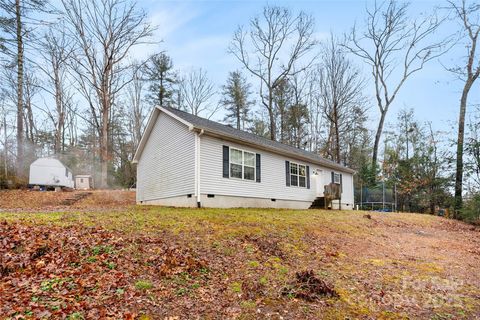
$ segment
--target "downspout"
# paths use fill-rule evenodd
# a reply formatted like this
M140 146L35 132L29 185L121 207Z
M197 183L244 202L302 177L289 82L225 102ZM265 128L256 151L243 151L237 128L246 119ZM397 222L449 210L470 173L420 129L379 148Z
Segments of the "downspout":
M200 158L201 152L200 153L201 147L201 138L199 138L203 135L204 131L203 129L199 130L195 130L195 191L197 206L199 209L201 206L201 176L200 172L201 172Z

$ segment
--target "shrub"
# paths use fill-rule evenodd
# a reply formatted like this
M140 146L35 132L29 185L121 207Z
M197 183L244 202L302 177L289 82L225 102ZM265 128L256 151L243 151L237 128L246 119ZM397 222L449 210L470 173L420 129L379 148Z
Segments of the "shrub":
M464 205L462 210L461 211L461 219L468 222L473 223L479 223L480 221L480 193L476 193L470 198L464 202Z

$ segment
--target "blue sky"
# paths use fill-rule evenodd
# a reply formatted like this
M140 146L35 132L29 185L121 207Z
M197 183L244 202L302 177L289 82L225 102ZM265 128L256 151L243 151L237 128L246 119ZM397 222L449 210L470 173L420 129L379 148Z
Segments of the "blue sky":
M360 25L365 17L365 8L372 2L347 0L333 1L227 1L164 1L144 0L137 3L148 12L151 22L159 26L154 38L162 42L155 46L136 48L135 56L144 57L149 53L164 50L172 57L175 67L183 70L193 67L201 67L207 70L210 77L219 88L224 83L228 72L241 67L234 57L226 52L233 33L238 25L247 24L250 18L261 12L263 6L268 3L286 6L296 11L302 10L312 15L316 22L316 35L321 40L331 32L339 36L350 30L355 21ZM462 86L461 82L455 81L453 76L446 71L442 64L449 66L462 57L462 47L458 46L440 59L431 62L426 68L409 79L397 98L387 118L387 122L393 122L400 108L414 108L419 121L432 121L436 130L449 130L458 117L458 103ZM435 6L446 3L440 1L415 1L411 7L413 14L430 10ZM457 26L450 22L439 36L445 36ZM477 103L479 96L476 92L478 88L474 87L470 103ZM373 118L379 113L372 99L371 111ZM357 62L368 77L368 67ZM365 92L373 98L372 87L368 86ZM252 77L250 81L256 85L256 79ZM372 130L376 126L372 122Z

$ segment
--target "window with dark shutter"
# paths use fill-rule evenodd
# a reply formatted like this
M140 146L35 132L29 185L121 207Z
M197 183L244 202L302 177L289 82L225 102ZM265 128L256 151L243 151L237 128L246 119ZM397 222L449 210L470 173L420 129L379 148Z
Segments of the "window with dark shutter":
M225 178L229 178L229 147L227 146L223 146L223 177Z
M289 161L285 161L285 167L286 171L285 169L286 175L286 186L290 186L290 163Z
M261 155L257 153L256 156L256 182L261 182Z
M306 165L288 161L286 161L286 185L293 187L310 188L309 171L309 166Z
M340 185L341 183L341 175L340 173L336 173L332 172L332 183L334 183Z

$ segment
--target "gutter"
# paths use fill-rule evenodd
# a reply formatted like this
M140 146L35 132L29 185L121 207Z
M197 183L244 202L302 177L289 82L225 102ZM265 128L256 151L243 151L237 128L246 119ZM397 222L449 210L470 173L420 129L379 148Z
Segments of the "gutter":
M280 150L274 147L268 147L258 144L237 137L232 137L228 136L223 133L216 132L212 130L205 131L197 127L195 127L196 130L200 130L204 133L211 136L225 140L235 142L239 142L243 144L252 145L259 149L275 153L283 156L287 156L296 159L300 159L304 161L312 163L343 172L354 174L357 172L355 170L333 162L317 160L312 159L293 153L283 151L285 150Z
M202 207L201 206L201 173L200 175L201 169L200 163L201 147L201 137L204 133L204 131L205 130L192 127L191 128L190 130L194 131L195 135L195 189L195 193L197 205L198 208Z

